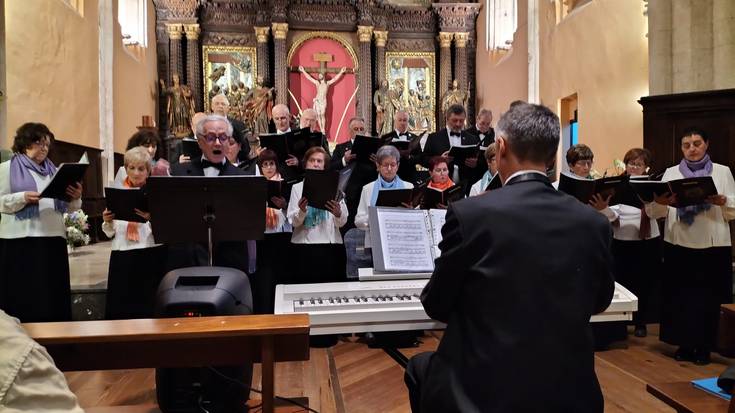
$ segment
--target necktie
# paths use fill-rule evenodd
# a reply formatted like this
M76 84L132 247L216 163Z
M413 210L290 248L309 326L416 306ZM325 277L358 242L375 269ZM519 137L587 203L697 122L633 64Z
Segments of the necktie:
M202 168L205 169L209 167L213 167L218 169L221 173L225 166L225 164L223 163L213 163L206 159L203 159L201 163L202 163Z

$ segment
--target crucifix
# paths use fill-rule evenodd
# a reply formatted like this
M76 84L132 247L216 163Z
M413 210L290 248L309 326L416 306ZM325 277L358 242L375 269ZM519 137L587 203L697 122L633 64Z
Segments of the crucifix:
M340 69L327 68L326 63L333 61L334 56L324 52L319 52L312 55L313 60L319 63L319 67L304 68L303 66L299 66L298 71L304 74L307 80L315 85L317 90L317 94L313 100L313 108L316 112L319 125L322 132L326 134L326 122L327 92L329 87L340 79L343 74L348 70L345 66ZM338 74L328 81L325 78L326 73L336 73ZM318 75L316 79L309 74L308 71L318 71Z

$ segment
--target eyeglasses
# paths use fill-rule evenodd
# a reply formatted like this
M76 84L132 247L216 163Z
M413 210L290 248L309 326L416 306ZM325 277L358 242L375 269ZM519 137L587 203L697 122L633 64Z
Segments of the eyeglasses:
M645 168L646 166L645 164L637 163L627 163L626 166L632 168Z
M356 132L364 132L365 130L365 128L363 127L353 127L352 130Z
M31 143L33 144L33 145L44 148L49 148L51 144L50 141L39 141Z
M202 138L208 143L214 143L217 139L222 144L224 144L229 141L230 137L225 134L219 134L219 135L212 133L204 135L198 135Z
M591 167L593 163L593 161L591 160L580 160L576 162L575 161L575 165L580 166L587 166Z
M395 169L399 166L398 165L397 163L382 163L384 164L380 164L380 167L384 169Z

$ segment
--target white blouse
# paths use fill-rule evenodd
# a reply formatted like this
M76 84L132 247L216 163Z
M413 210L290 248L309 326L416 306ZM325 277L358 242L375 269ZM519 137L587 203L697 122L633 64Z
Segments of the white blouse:
M613 230L613 238L618 240L629 241L636 241L640 240L640 231L641 209L631 206L622 204L618 204L601 211L608 219L614 217L612 226ZM658 225L654 218L650 218L650 235L645 239L652 239L660 236ZM617 219L617 223L614 222Z
M336 218L332 213L328 212L326 219L316 226L308 229L304 224L307 213L299 208L298 203L302 196L303 188L303 181L293 185L287 212L287 217L293 226L293 234L291 242L295 244L342 244L342 239L339 228L346 224L348 216L348 209L343 199L339 202L341 213L340 217Z
M702 212L695 216L692 226L678 220L676 208L663 205L654 202L645 206L650 218L661 218L666 217L665 233L664 240L669 243L684 247L696 249L730 246L731 244L729 221L735 218L735 181L729 167L714 163L712 177L719 194L726 196L726 203L721 206L712 205L710 209ZM665 171L662 181L668 181L684 178L679 169L678 165L674 165Z
M363 186L358 206L355 217L355 226L360 229L365 231L364 244L365 248L371 248L371 240L369 226L369 214L370 200L371 200L374 187L377 182L377 180ZM404 181L404 185L403 189L412 189L414 184Z
M156 244L154 239L150 222L142 223L138 223L138 233L139 241L131 241L127 239L127 227L128 221L118 220L114 220L111 222L103 222L101 226L104 233L110 238L112 238L112 244L111 249L114 251L122 251L146 248L153 247L162 244Z
M62 214L54 209L54 200L49 198L43 198L39 200L39 217L20 220L16 219L14 214L26 206L24 192L10 193L10 161L0 163L0 212L2 216L0 220L0 239L15 239L29 237L61 237L66 238L66 230ZM44 177L31 170L31 175L36 183L37 191L41 192L53 180L51 175ZM81 198L67 204L67 213L81 208Z

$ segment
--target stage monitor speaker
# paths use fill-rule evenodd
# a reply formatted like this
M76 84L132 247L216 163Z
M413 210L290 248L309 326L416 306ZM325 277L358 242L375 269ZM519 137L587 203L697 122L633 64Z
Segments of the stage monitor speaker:
M187 267L168 272L159 285L156 302L156 314L158 318L175 317L195 317L225 315L243 315L252 314L253 310L251 288L247 274L235 269L222 267ZM249 390L239 383L250 385L252 378L252 364L236 366L216 366L197 368L156 368L156 390L159 407L163 413L224 412L241 412L247 409L245 405L249 396Z

